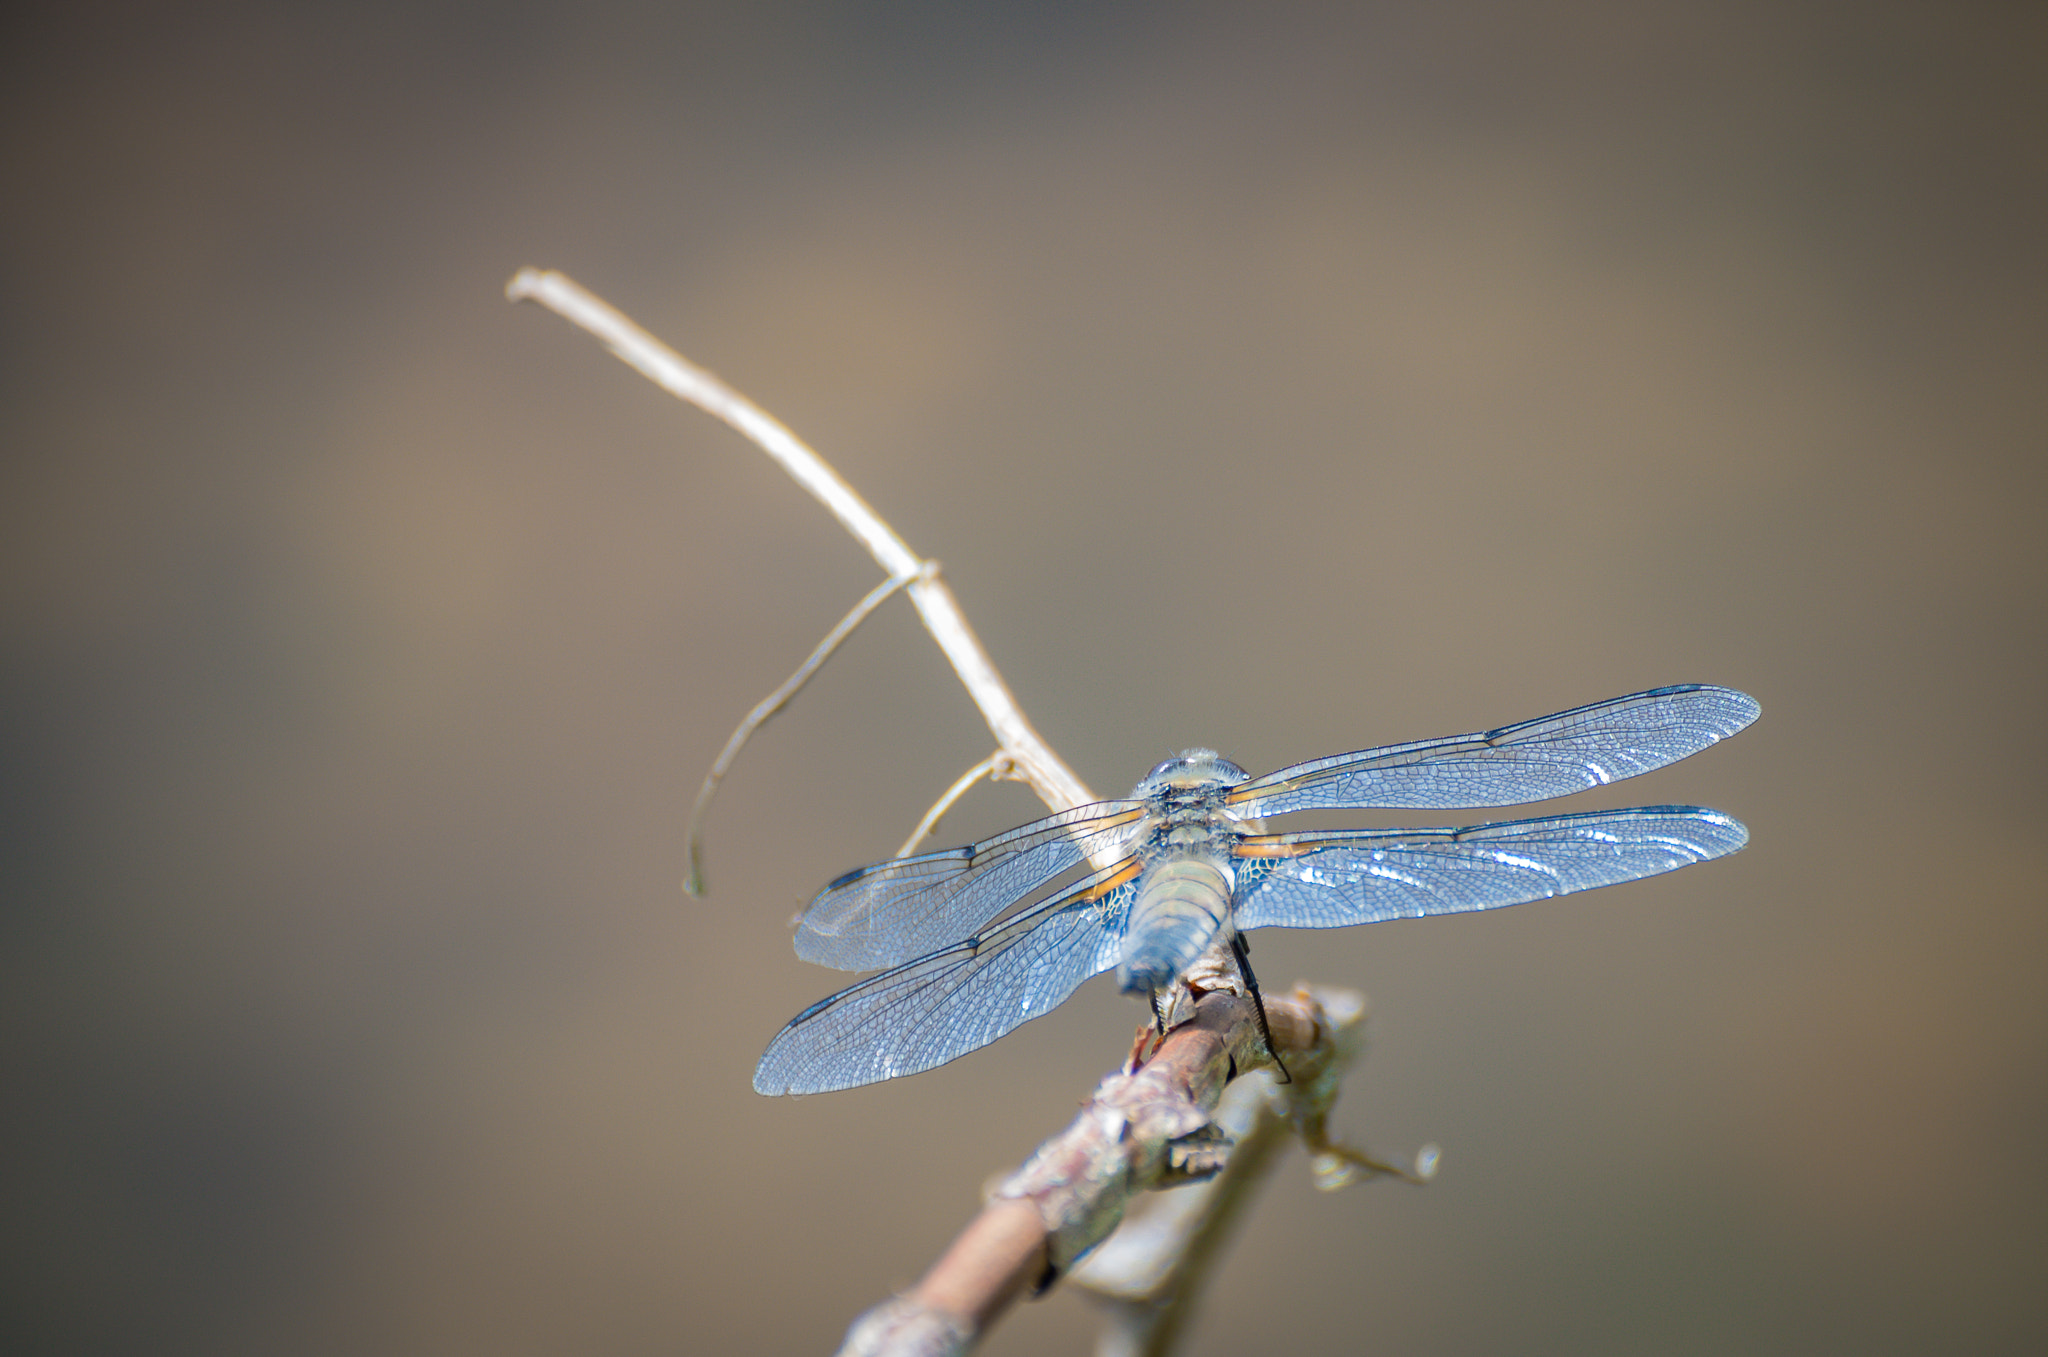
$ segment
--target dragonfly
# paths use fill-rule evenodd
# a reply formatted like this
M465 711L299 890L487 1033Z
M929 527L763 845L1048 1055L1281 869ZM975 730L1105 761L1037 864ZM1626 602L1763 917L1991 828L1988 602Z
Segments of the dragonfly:
M1761 712L1754 698L1728 688L1684 684L1632 694L1485 731L1325 756L1256 777L1211 750L1191 750L1157 765L1126 798L1076 806L970 846L890 860L850 872L829 883L800 918L794 944L802 959L838 969L879 971L797 1014L767 1046L753 1083L763 1095L797 1094L847 1089L928 1070L978 1049L1059 1005L1090 977L1115 967L1123 991L1157 998L1216 943L1230 944L1254 994L1242 933L1267 927L1328 928L1490 909L1644 878L1739 851L1749 838L1741 822L1712 808L1674 804L1570 813L1457 827L1267 832L1266 818L1307 811L1486 808L1550 800L1649 772L1698 752L1748 726Z

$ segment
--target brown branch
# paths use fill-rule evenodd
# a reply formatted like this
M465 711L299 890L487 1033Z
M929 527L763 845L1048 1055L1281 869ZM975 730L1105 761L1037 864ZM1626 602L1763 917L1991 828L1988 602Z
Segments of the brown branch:
M996 1191L991 1201L912 1290L867 1312L851 1326L841 1356L958 1354L967 1351L1020 1294L1044 1289L1116 1229L1129 1205L1149 1190L1198 1182L1233 1161L1238 1151L1217 1131L1211 1115L1228 1084L1269 1063L1251 1000L1228 989L1201 994L1191 1020L1171 1031L1131 1070L1106 1077L1069 1129L1048 1141ZM1364 1000L1347 991L1301 989L1265 1002L1274 1043L1299 1085L1331 1088L1356 1051Z
M1212 1119L1235 1144L1219 1175L1187 1189L1146 1198L1111 1237L1073 1269L1070 1280L1092 1293L1108 1314L1098 1357L1164 1357L1185 1333L1223 1246L1292 1138L1301 1140L1310 1155L1316 1187L1329 1192L1369 1176L1389 1175L1420 1184L1433 1174L1438 1152L1425 1146L1413 1171L1330 1141L1326 1124L1344 1075L1363 1048L1364 998L1347 990L1296 990L1321 1002L1323 1038L1306 1057L1285 1056L1293 1081L1281 1086L1264 1070L1231 1084Z

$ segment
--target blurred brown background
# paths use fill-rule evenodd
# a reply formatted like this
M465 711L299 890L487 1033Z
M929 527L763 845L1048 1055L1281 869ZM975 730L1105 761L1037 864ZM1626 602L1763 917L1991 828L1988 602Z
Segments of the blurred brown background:
M1317 1197L1295 1159L1239 1238L1193 1350L1580 1353L2038 1352L2048 1345L2048 901L2042 900L2044 364L2048 354L2048 23L2038 5L499 6L14 6L5 21L0 586L4 687L5 1322L18 1352L514 1354L828 1351L853 1314L919 1274L997 1173L1062 1125L1139 1017L1105 982L975 1058L900 1084L792 1102L751 1093L751 1064L780 1023L843 980L792 957L786 920L831 875L884 854L989 739L905 606L895 603L744 758L712 818L710 902L681 898L682 822L697 779L733 724L878 576L845 535L756 452L499 287L523 263L570 270L813 440L951 581L1036 722L1101 794L1119 794L1169 750L1209 743L1250 767L1507 721L1664 682L1731 683L1765 705L1753 731L1681 767L1561 808L1697 800L1747 820L1750 852L1676 877L1489 916L1259 940L1263 976L1361 986L1375 1001L1374 1046L1339 1110L1348 1137L1390 1154L1442 1142L1442 1180ZM1079 1351L1094 1317L1067 1293L1015 1315L991 1352ZM954 843L1035 813L1009 786L976 794L941 833Z

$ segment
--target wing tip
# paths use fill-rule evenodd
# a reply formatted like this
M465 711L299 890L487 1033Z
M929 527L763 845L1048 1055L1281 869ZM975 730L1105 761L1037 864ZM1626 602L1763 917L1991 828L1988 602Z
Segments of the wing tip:
M799 1062L791 1059L784 1043L795 1026L795 1020L772 1040L758 1062L753 1076L752 1087L757 1094L770 1097L797 1096L849 1085L820 1085L805 1082Z
M1715 739L1724 738L1743 730L1761 716L1761 705L1755 698L1743 691L1723 686L1706 684L1702 685L1682 685L1669 689L1652 690L1658 694L1698 693L1720 719Z
M1749 845L1751 836L1746 824L1735 817L1711 807L1692 805L1671 804L1638 807L1619 813L1644 814L1689 821L1713 827L1721 832L1712 843L1700 846L1709 849L1699 860L1706 861L1733 854ZM1590 812L1596 816L1604 812Z
M1712 812L1716 820L1727 832L1727 845L1714 856L1725 856L1743 850L1750 842L1751 838L1750 833L1745 823L1733 817L1720 812Z

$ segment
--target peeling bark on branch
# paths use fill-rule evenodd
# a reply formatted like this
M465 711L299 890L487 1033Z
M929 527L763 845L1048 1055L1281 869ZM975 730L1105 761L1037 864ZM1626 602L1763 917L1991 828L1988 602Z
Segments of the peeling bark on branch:
M1227 1085L1269 1064L1251 1000L1232 991L1200 995L1192 1019L1169 1033L1137 1068L1107 1076L1071 1126L1045 1144L996 1191L992 1200L912 1290L871 1310L854 1323L840 1351L843 1357L928 1357L966 1352L1021 1293L1042 1291L1115 1230L1129 1205L1147 1191L1198 1182L1226 1167L1242 1149L1218 1134L1211 1117ZM1301 1109L1298 1126L1314 1125L1317 1135L1343 1069L1357 1053L1365 1003L1351 991L1298 988L1290 995L1265 1000L1273 1041L1297 1081L1285 1091L1286 1102Z

